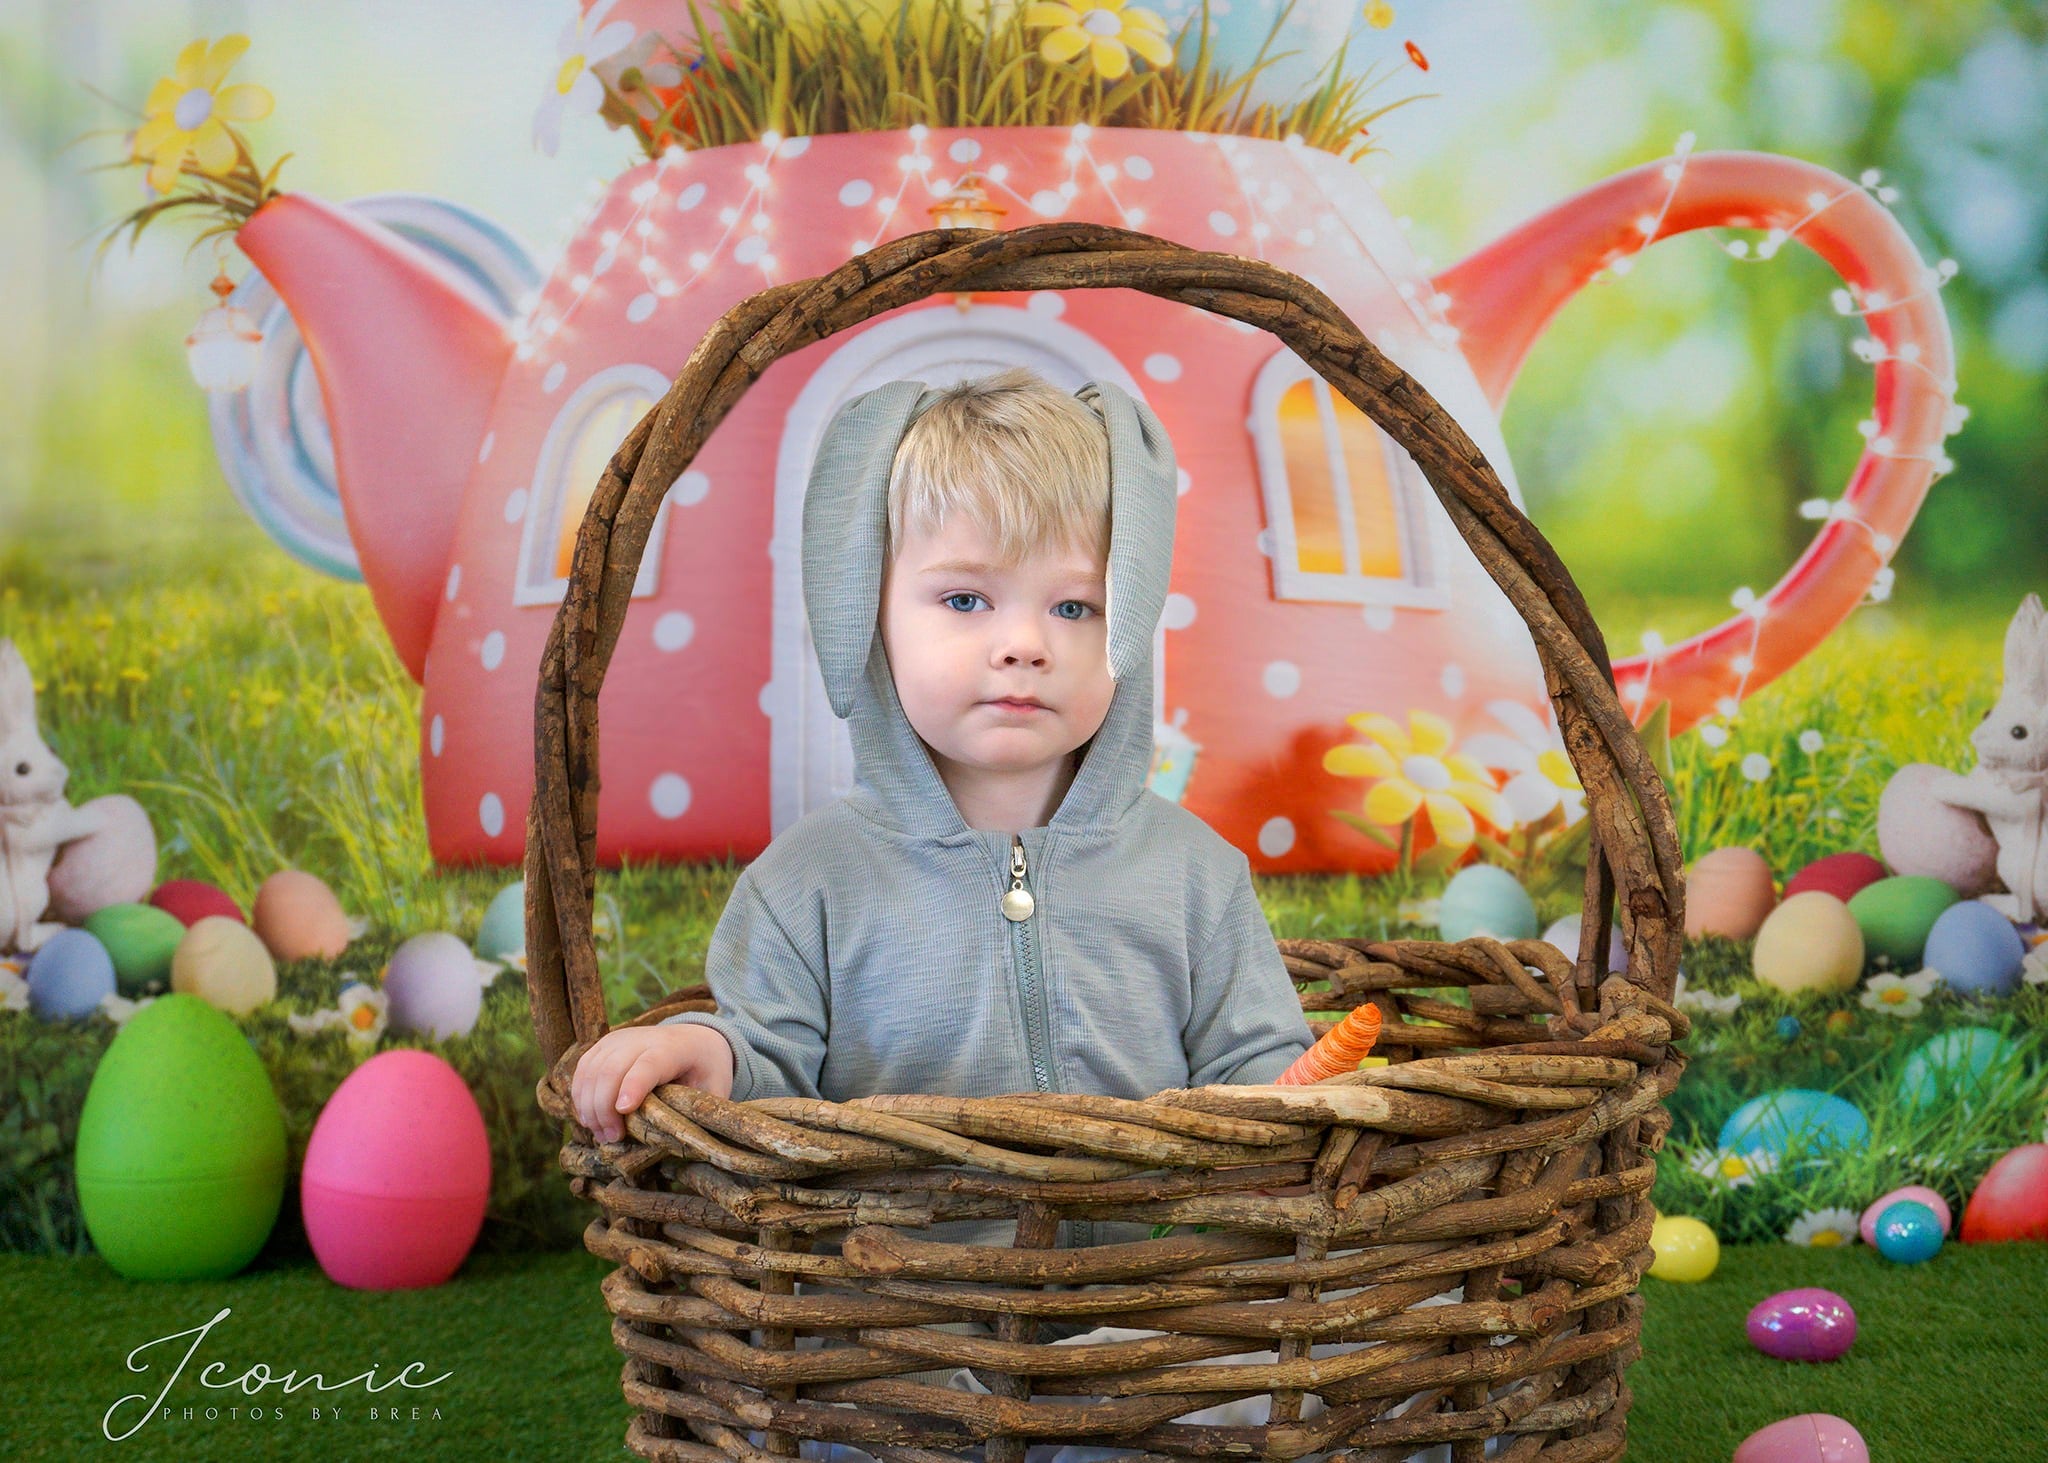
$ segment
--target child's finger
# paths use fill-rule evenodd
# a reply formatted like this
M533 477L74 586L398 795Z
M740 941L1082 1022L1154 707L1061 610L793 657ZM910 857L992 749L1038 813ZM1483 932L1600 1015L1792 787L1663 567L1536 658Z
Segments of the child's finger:
M623 1073L613 1106L622 1114L635 1110L660 1079L662 1060L653 1050L643 1050Z

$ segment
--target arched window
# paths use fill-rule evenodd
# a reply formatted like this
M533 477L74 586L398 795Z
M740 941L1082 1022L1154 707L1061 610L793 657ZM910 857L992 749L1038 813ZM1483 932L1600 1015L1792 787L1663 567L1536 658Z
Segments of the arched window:
M1267 362L1254 384L1251 424L1271 540L1275 598L1443 608L1448 600L1440 584L1434 544L1422 510L1432 491L1413 459L1360 411L1287 350Z
M564 598L578 530L604 467L632 427L667 391L672 381L651 367L628 364L608 368L592 376L562 405L543 442L527 500L515 594L515 604L553 604ZM651 530L633 590L635 598L651 594L656 588L662 543L668 516L665 503Z

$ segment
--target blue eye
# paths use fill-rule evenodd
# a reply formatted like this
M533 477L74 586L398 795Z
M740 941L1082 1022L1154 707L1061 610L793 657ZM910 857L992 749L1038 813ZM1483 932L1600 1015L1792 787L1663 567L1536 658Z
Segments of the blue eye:
M981 595L963 591L948 595L940 602L951 606L954 600L964 599L971 600L981 600ZM970 610L962 610L961 613L970 613Z
M1080 601L1069 600L1061 603L1060 610L1072 605L1084 612L1082 616L1062 616L1063 618L1076 619L1084 617L1091 607L1085 603Z

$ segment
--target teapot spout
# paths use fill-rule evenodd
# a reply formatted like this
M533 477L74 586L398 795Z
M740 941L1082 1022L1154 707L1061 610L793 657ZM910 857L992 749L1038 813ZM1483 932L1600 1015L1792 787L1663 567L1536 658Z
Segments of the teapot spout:
M284 194L265 204L238 232L237 243L291 312L313 363L327 414L344 517L371 597L401 662L421 682L441 586L445 582L461 500L512 345L503 318L480 292L430 255L378 223L305 194Z

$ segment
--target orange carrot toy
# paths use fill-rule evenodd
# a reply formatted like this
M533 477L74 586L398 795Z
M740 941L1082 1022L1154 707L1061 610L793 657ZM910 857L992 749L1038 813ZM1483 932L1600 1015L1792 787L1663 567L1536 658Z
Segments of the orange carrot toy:
M1338 1025L1327 1032L1275 1080L1278 1085L1308 1085L1339 1074L1356 1070L1361 1060L1369 1054L1380 1032L1383 1018L1378 1006L1368 1003L1352 1009Z

